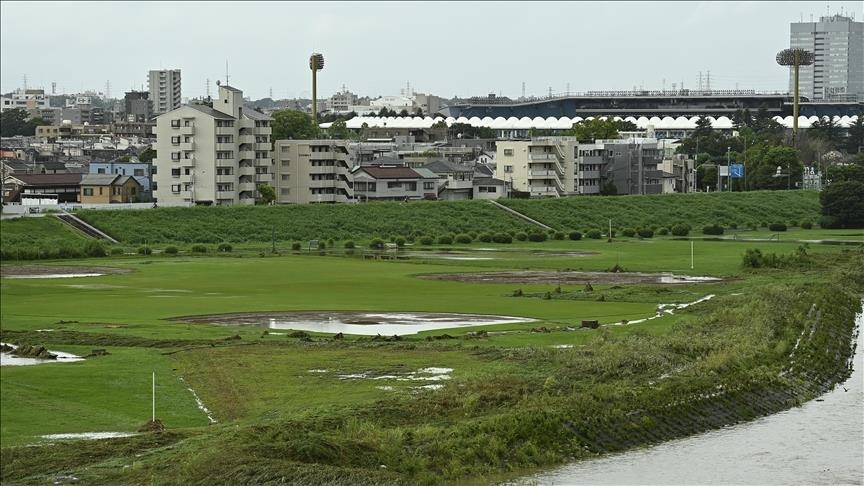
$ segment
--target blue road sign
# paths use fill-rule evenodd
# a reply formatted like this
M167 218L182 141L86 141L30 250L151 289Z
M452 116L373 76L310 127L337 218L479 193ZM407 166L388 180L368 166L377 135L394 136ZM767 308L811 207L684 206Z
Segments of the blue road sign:
M732 164L731 167L731 177L734 178L739 179L744 177L744 168L743 164Z

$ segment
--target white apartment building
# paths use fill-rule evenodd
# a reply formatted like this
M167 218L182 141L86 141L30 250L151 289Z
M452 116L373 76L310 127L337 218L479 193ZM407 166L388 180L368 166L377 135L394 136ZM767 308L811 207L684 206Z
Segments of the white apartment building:
M271 118L243 105L242 91L223 84L212 108L206 105L184 105L157 117L155 130L157 156L154 162L154 196L159 203L217 205L253 204L260 196L257 190L257 184L273 184L273 160L271 150Z
M575 137L540 137L525 141L497 141L496 178L505 181L512 190L529 193L531 197L558 197L570 195L584 195L601 194L605 185L613 183L618 194L654 194L663 192L664 187L674 187L674 185L664 185L663 179L673 175L663 173L658 166L663 161L663 151L658 148L656 139L638 138L598 140L593 143L579 143Z
M182 106L181 85L181 73L180 69L174 69L172 70L153 70L149 71L148 79L149 89L149 98L152 103L153 113L157 115L168 112Z
M278 203L293 203L298 204L313 203L348 202L354 199L354 187L351 169L354 165L353 158L349 153L348 140L279 140L274 142L276 165L276 181L274 185Z
M49 109L49 101L42 89L25 89L27 90L18 89L9 96L0 98L0 112L12 109L20 108L29 112L34 110Z
M813 65L800 67L799 94L811 100L840 101L864 101L864 22L857 22L852 18L840 15L822 16L818 22L800 22L790 23L790 47L808 50L815 54L815 61ZM793 74L790 72L790 93L793 88Z

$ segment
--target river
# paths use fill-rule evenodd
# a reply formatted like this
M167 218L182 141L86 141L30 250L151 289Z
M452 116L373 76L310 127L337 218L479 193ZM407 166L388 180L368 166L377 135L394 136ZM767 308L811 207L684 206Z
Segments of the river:
M524 483L548 485L589 484L757 484L761 485L864 484L864 354L864 332L859 332L852 376L845 383L822 396L799 407L753 421L648 448L572 464L550 472L524 478ZM856 319L859 331L864 329L864 315L859 314Z

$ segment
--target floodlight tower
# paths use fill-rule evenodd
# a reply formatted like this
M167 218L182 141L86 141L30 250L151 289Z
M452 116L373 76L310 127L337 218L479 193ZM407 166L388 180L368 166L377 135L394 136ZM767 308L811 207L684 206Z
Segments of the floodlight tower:
M792 66L794 70L793 127L793 145L795 145L797 140L799 104L799 67L813 64L815 60L815 53L799 48L794 49L785 49L779 52L776 56L777 63L782 66Z
M317 71L322 70L324 66L324 59L322 54L313 52L309 59L309 66L312 72L312 118L315 125L317 128Z

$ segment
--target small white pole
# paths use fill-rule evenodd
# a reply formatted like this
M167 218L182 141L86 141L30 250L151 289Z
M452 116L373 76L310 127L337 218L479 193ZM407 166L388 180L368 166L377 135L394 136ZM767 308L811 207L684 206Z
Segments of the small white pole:
M692 239L691 242L691 270L694 269L694 243Z
M153 371L152 376L152 421L155 422L155 371Z
M608 236L610 240L613 236L612 235L612 220L610 217L609 222L609 229Z

